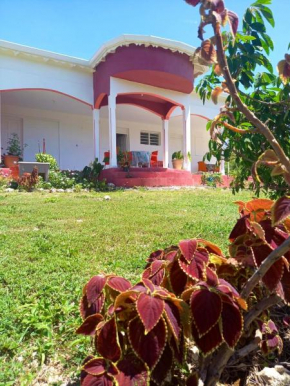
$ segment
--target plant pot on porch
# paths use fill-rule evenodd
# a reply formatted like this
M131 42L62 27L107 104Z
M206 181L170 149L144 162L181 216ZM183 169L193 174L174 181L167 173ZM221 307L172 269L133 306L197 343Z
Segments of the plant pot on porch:
M172 161L173 169L181 170L183 166L183 159L173 159Z
M19 156L9 155L5 155L4 158L4 164L6 168L9 168L17 166L19 160Z

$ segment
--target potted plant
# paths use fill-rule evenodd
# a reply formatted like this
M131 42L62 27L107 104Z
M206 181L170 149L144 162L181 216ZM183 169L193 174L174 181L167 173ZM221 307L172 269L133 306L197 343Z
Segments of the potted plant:
M119 153L119 156L118 163L123 170L123 171L128 172L130 168L131 162L130 152L124 151L126 152Z
M176 169L181 170L183 166L183 163L184 157L181 151L177 151L172 154L172 161L173 169Z
M21 147L20 140L18 134L14 133L13 132L11 136L8 140L7 155L4 156L4 163L5 167L10 168L15 166L18 162L23 152L23 148Z

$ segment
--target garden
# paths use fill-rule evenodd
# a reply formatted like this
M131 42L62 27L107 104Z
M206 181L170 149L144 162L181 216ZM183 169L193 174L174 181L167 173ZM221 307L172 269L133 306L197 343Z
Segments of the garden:
M237 206L231 202L237 199L246 200L251 198L250 192L244 192L235 197L228 190L202 190L150 191L140 189L124 191L110 192L111 201L103 199L108 193L83 192L66 194L41 192L27 193L0 193L0 263L0 299L2 314L0 320L0 334L1 358L0 385L31 385L39 383L60 385L62 381L78 378L80 366L87 352L89 340L74 332L81 323L79 311L79 302L84 284L94 274L116 274L124 276L133 282L137 281L145 265L146 260L152 251L176 243L182 239L202 237L212 240L226 252L228 243L224 236L228 234L238 215Z
M267 24L276 25L268 0L258 0L247 10L241 24L237 15L226 7L225 0L185 0L191 7L199 7L201 20L198 30L201 45L196 52L202 63L211 65L212 71L200 81L197 90L202 100L211 99L216 104L224 94L226 99L217 116L207 125L211 135L208 157L232 162L235 172L232 189L235 194L223 189L178 189L171 191L154 191L143 189L111 192L106 198L103 192L69 192L68 196L42 190L29 193L40 182L36 171L17 181L23 194L11 191L0 193L0 229L1 247L0 298L2 314L0 325L1 367L0 382L6 385L57 384L80 380L81 386L114 385L155 385L199 386L263 384L289 385L290 267L290 164L289 129L290 57L287 53L279 63L277 76L268 56L274 45L266 30ZM97 191L98 160L76 176L75 182L86 181ZM272 379L261 373L264 367L273 368ZM215 181L204 179L214 187L220 182L217 175Z

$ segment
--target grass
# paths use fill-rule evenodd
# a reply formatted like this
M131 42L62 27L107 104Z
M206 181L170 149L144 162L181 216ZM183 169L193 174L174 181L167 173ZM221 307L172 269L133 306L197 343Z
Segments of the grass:
M109 193L112 199L106 202L102 193L57 194L39 193L0 193L0 385L33 385L42 364L50 364L61 367L62 377L66 374L71 377L76 375L80 364L88 352L89 339L73 334L81 320L79 316L78 305L83 285L92 276L101 272L121 274L133 282L137 280L144 266L145 260L152 251L177 243L181 239L188 238L203 237L217 244L226 252L227 248L227 237L237 218L237 207L231 202L238 199L247 200L251 198L250 192L243 192L236 196L227 191L211 190L148 191L142 190ZM46 384L59 385L57 381L46 380Z

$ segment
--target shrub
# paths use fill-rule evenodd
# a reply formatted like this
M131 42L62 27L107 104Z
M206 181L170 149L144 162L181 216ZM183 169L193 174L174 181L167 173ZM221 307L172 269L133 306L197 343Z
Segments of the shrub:
M290 198L284 198L277 202L265 199L256 199L246 203L238 201L240 216L230 235L229 257L224 256L220 248L211 242L201 239L182 240L178 245L153 252L149 257L140 281L134 285L124 278L114 275L96 275L84 287L80 307L83 322L76 333L93 337L96 357L90 356L85 360L82 370L82 384L87 386L104 383L108 385L162 385L197 385L200 377L208 385L215 385L219 378L221 363L237 364L246 355L259 348L262 354L267 355L271 352L281 353L283 345L277 328L270 318L268 308L280 302L290 303L289 275L290 252L276 256L276 262L265 271L263 267L269 263L268 255L284 243L290 232ZM199 351L199 360L192 361L190 351L194 345ZM254 273L257 268L259 273L256 280ZM260 330L260 339L257 338L256 330Z
M59 168L58 164L56 160L52 155L44 153L37 153L35 156L36 161L39 162L49 163L49 166L50 170L55 170L53 171L59 170Z
M38 175L38 171L36 167L34 167L32 173L24 173L18 180L18 187L21 191L22 189L28 192L31 192L35 187L38 183L39 180Z
M222 177L221 173L203 173L201 177L201 182L204 186L205 185L212 187L217 187L217 185L221 185L222 183Z

